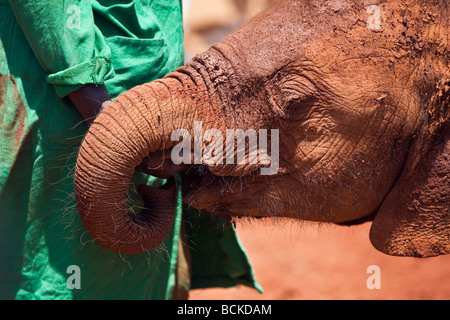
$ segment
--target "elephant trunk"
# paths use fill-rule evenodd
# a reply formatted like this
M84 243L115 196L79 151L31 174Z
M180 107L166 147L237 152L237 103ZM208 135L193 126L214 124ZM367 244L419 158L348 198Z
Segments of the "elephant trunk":
M122 94L101 113L92 125L79 151L75 175L75 195L80 216L86 228L93 238L102 245L114 251L126 254L135 254L147 251L159 245L169 233L174 220L174 191L154 188L144 188L142 192L153 200L145 204L147 208L138 213L129 212L127 204L129 185L135 169L150 153L173 147L177 142L171 141L171 134L174 129L181 128L191 130L196 112L195 106L199 104L193 100L198 94L197 87L188 76L181 74L136 87ZM188 95L187 90L195 91Z

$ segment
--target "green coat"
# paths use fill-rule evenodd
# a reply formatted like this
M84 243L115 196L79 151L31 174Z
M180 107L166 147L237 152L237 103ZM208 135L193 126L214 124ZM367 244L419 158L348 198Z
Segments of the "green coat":
M200 214L191 208L183 208L179 196L174 228L161 247L140 255L126 256L107 250L92 240L79 219L73 193L73 178L77 152L87 127L67 95L87 83L105 84L112 98L136 85L160 78L183 64L183 37L181 0L91 0L48 1L44 0L0 0L0 299L170 299L176 282L176 269L181 228L185 221L191 249L191 288L221 286L225 287L243 284L260 289L254 280L251 267L232 227L228 228L207 213ZM159 185L165 181L136 173L135 181L147 180L148 184Z

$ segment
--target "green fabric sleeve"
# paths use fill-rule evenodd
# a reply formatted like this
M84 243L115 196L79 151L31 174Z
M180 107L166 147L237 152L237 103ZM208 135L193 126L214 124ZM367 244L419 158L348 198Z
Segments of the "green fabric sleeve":
M48 73L47 81L54 86L58 96L63 97L86 84L101 84L115 76L111 61L111 53L100 31L95 25L91 1L85 0L50 1L44 0L9 0L10 5L34 53L42 67Z

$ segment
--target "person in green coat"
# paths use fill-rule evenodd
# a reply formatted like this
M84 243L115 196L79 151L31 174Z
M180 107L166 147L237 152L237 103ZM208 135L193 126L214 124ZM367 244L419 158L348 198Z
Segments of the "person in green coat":
M251 266L233 227L224 227L223 222L204 212L202 214L181 204L180 192L177 200L175 221L172 231L160 247L139 255L121 255L100 246L86 232L78 215L73 193L73 177L78 150L89 125L98 113L121 93L137 85L160 78L184 64L183 43L182 6L181 0L91 0L46 1L42 0L0 0L0 271L0 299L170 299L187 298L189 290L216 286L227 287L242 284L261 290L254 278ZM136 184L144 182L154 186L161 186L166 180L137 173L135 178ZM137 205L140 199L135 195Z

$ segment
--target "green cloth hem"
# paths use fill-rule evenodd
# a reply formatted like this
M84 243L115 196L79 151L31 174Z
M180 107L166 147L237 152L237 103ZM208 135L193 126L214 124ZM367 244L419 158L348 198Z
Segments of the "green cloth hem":
M172 257L173 257L170 261L170 269L167 289L165 299L168 300L172 299L174 289L177 283L176 278L176 271L179 253L178 251L179 247L180 236L182 220L182 214L176 214L173 227L172 250ZM181 183L181 176L175 176L176 190L176 203L175 212L182 212L182 208L183 204L182 202Z

